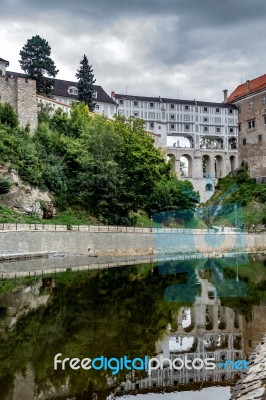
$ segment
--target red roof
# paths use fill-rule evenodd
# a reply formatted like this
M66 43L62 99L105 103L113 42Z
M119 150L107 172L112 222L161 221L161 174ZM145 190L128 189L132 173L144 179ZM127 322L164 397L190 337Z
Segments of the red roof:
M253 93L259 91L263 89L266 89L266 74L263 75L252 80L248 81L243 84L239 85L231 94L228 98L226 102L232 102L251 93Z

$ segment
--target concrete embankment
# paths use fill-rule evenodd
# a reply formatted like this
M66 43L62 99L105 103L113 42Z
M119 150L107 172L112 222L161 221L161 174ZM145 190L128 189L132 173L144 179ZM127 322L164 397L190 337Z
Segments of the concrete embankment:
M42 257L48 254L57 253L72 255L111 256L153 255L198 253L207 253L213 255L229 252L262 252L266 250L266 234L250 234L239 232L210 232L202 230L173 230L165 231L153 229L148 231L124 232L126 231L108 232L64 231L4 231L0 232L0 259L37 256Z
M241 378L233 389L230 400L266 400L266 334L260 344L256 348L249 358L250 366L249 371L243 373Z

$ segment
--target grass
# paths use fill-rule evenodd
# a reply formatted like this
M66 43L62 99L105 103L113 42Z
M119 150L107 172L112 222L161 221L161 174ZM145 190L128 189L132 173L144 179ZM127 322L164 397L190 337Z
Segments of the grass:
M253 224L258 225L263 224L266 219L266 204L259 203L252 201L248 205L241 207L237 210L237 215L235 211L230 213L224 217L218 217L214 218L213 223L215 225L235 226L236 220L238 225L243 223L248 226Z

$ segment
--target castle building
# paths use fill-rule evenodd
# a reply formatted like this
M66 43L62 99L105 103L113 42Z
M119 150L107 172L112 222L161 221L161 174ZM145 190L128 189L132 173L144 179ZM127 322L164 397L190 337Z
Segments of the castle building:
M53 88L52 93L53 98L59 102L65 104L69 106L74 102L78 102L78 95L77 82L55 79ZM117 110L117 105L115 101L106 93L102 87L97 85L93 85L94 89L95 107L95 112L98 113L103 114L109 117L113 117Z
M5 75L6 72L6 68L9 66L9 62L8 61L1 58L0 59L0 75Z
M238 86L227 99L227 104L235 105L238 109L239 151L239 163L246 161L249 167L250 175L255 178L258 183L265 182L266 184L266 74L265 74Z
M10 76L6 69L9 65L9 61L0 58L0 102L3 103L7 102L11 104L18 116L21 127L29 126L32 133L33 133L37 126L37 111L36 88L36 84L35 80L29 79L26 77L15 75L17 76Z
M112 92L112 97L118 104L118 113L127 117L131 116L142 118L145 122L145 128L159 135L160 146L166 150L167 156L173 160L173 168L180 179L188 179L199 192L201 197L201 201L206 201L212 196L217 179L225 176L238 166L237 152L238 140L237 120L238 116L238 110L236 106L225 102L221 103L172 99L156 97L131 96Z

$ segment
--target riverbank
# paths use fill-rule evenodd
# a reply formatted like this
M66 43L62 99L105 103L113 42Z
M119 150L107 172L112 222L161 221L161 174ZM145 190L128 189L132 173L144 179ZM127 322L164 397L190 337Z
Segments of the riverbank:
M237 382L236 386L232 390L232 394L230 400L266 400L266 334L262 340L256 348L249 358L250 367L248 372L242 374L241 379Z
M261 252L266 251L266 233L250 233L230 231L225 232L199 229L159 229L155 228L149 229L118 227L108 227L108 231L78 230L59 231L51 226L49 231L35 230L0 231L0 260L41 257L46 257L50 255L84 255L92 257L109 256L162 256L166 254L193 254L204 253L216 256L223 253L234 252Z

